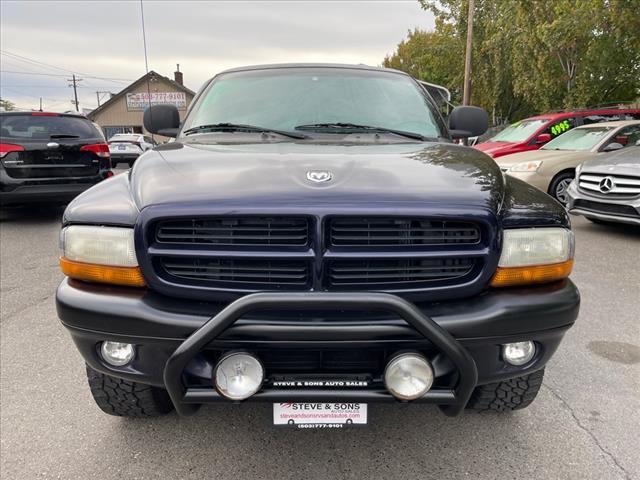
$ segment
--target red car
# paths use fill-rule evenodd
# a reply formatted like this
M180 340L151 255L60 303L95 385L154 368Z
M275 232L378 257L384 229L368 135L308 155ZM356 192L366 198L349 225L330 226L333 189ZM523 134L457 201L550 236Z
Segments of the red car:
M640 109L626 109L613 108L611 109L599 109L545 114L525 119L512 124L490 139L473 147L484 152L494 158L515 153L531 150L536 150L555 137L577 126L607 121L628 120L640 120Z

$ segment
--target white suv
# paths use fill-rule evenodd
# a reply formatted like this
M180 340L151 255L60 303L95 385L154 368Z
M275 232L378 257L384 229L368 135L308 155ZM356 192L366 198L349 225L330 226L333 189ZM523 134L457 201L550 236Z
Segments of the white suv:
M157 144L151 137L141 134L115 134L108 140L112 166L114 169L119 162L126 162L131 167L139 155L150 149L154 148Z

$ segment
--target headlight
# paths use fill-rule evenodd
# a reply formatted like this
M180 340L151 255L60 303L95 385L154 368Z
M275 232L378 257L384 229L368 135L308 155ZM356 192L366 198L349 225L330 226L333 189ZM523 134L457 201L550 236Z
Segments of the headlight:
M72 278L89 281L134 286L144 286L145 283L139 268L135 253L133 228L87 226L69 226L61 231L61 241L62 255L60 262L63 273Z
M542 164L542 161L531 161L529 162L525 162L516 164L511 167L508 171L515 172L536 172Z
M572 270L574 250L574 239L573 234L570 230L563 228L533 228L529 229L513 229L504 231L503 246L497 270L491 282L491 286L498 287L551 282L568 276Z

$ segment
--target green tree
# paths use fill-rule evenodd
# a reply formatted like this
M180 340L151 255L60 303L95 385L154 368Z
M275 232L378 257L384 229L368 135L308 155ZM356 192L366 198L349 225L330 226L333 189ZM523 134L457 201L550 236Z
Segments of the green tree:
M15 110L15 104L11 101L0 98L0 109L2 109L5 111L10 111Z
M462 46L457 44L459 39L454 35L454 30L452 25L438 21L439 24L435 32L427 32L416 29L408 32L408 37L399 44L396 51L393 55L384 58L383 65L388 68L393 68L404 71L418 79L445 86L451 91L454 102L462 98L462 86L464 62L464 58L458 55L459 50Z
M637 12L637 3L630 0L556 0L549 2L534 0L476 0L472 63L472 102L488 110L496 123L515 120L536 113L552 110L631 101L640 95L640 16ZM442 84L451 90L455 101L460 101L464 66L463 62L467 24L468 0L420 0L421 6L435 15L436 23L434 32L412 31L398 46L396 52L384 59L384 65L403 70L421 79Z

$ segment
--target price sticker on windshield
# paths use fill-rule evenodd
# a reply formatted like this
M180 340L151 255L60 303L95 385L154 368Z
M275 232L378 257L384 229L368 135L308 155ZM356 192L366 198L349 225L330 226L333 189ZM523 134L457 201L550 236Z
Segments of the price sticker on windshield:
M572 128L570 123L568 119L566 119L556 124L551 127L551 134L555 136L559 135L567 131Z

